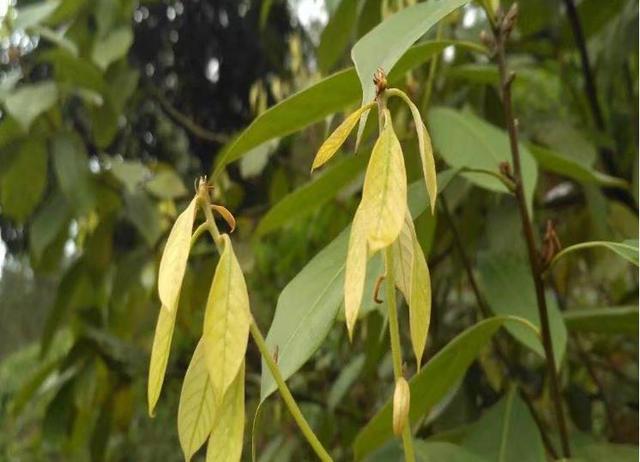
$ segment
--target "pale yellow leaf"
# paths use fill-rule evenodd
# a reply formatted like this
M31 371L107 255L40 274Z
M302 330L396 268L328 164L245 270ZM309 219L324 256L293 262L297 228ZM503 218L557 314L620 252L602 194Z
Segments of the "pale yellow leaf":
M178 434L180 442L186 461L190 461L192 456L204 443L212 431L216 409L214 391L210 381L205 357L204 344L200 341L195 350L184 378L178 409Z
M354 329L362 299L365 282L367 258L367 230L360 209L355 214L350 233L349 243L345 271L344 298L346 323L350 341L352 338Z
M158 278L158 289L159 297L163 307L171 311L175 311L177 306L182 282L186 268L190 247L190 243L197 202L195 196L189 205L179 216L175 222L171 230L160 262Z
M231 244L228 234L223 234L224 248L216 269L207 302L204 321L204 332L203 336L207 366L217 401L220 402L225 392L236 376L243 361L247 345L250 322L250 312L248 295L245 280Z
M224 396L216 417L214 423L207 447L206 462L235 462L240 461L242 453L243 443L243 437L245 421L244 404L244 393L245 367L243 362L233 382L226 392Z
M413 222L409 211L405 215L405 221L400 234L393 245L394 260L393 258L395 284L401 292L408 304L410 299L411 289L411 278L413 262L413 236L414 232Z
M160 308L151 352L148 381L148 407L149 415L153 417L155 408L163 385L165 374L170 352L172 337L174 329L176 314L175 310L171 312L165 308Z
M345 141L359 120L361 115L372 108L376 103L370 103L361 107L346 118L323 143L320 147L314 159L311 171L321 166L332 158Z
M403 156L399 141L393 129L389 112L385 110L385 122L382 132L374 146L365 177L361 205L363 216L368 237L369 250L373 253L392 244L400 233L404 220L407 204L407 195L406 174Z
M399 377L396 382L394 391L393 402L393 406L392 425L393 431L396 436L401 436L408 419L410 404L410 389L408 383L404 377Z
M411 282L411 292L409 304L410 326L410 333L412 345L416 358L418 371L420 368L421 362L426 343L429 328L431 312L431 289L430 276L425 257L412 226L413 236L413 258Z

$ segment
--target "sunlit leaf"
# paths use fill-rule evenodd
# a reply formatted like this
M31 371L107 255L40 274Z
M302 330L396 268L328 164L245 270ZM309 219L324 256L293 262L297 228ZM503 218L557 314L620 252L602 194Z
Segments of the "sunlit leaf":
M176 312L175 310L171 312L162 306L159 313L154 336L150 360L147 392L148 404L148 412L152 418L155 414L155 407L159 398L163 383L170 353L172 338L175 324Z
M235 378L224 395L217 414L207 448L206 462L229 462L240 461L242 453L243 443L243 435L245 422L244 405L244 397L245 367L243 360Z
M314 159L311 171L321 166L333 157L333 156L342 145L358 121L361 115L371 109L376 103L369 103L361 107L348 116L321 145Z
M363 292L365 281L367 258L367 228L368 224L359 208L354 218L350 234L345 273L344 292L345 318L350 340L352 338L355 324L362 300Z
M182 282L186 268L190 247L191 236L196 209L197 199L193 198L189 205L178 217L173 225L166 243L160 263L158 277L158 294L163 307L172 312L176 310Z
M178 411L178 435L185 458L188 462L195 452L202 446L209 436L214 424L214 418L217 417L214 393L209 376L205 356L204 345L201 340L197 345L192 357L183 382Z
M596 241L584 242L570 246L564 249L555 256L551 264L555 264L557 261L570 253L580 250L590 248L602 248L610 250L636 266L639 266L639 260L638 255L639 249L638 244L638 240L629 239L622 242Z
M229 236L223 233L224 249L216 268L208 298L205 315L203 333L203 340L205 345L206 361L217 402L221 402L225 393L236 377L243 361L247 345L250 321L249 301L246 285L243 274L236 257Z
M9 93L4 102L7 111L13 118L19 122L21 126L25 131L29 130L32 123L39 115L45 112L55 104L58 98L58 89L56 83L49 81L29 84L23 84Z

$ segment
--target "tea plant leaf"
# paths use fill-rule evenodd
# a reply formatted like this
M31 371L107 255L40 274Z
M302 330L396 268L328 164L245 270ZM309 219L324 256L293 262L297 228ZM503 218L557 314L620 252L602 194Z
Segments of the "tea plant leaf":
M519 318L506 316L486 319L479 322L461 333L430 359L420 372L413 376L409 382L411 398L409 417L412 425L431 411L436 404L446 396L449 391L463 376L469 366L482 348L487 344L498 329L506 323L522 323L530 328L530 323ZM370 421L363 427L355 438L354 445L355 459L360 460L382 446L393 437L392 424L392 403L390 398Z
M352 49L351 54L362 89L362 104L369 102L375 97L375 88L371 81L373 74L379 66L388 74L404 53L436 23L456 9L470 1L468 0L443 0L419 3L403 9L379 24L360 39ZM361 119L358 134L358 140L363 132L366 119L366 114Z
M244 406L244 400L245 364L243 360L235 378L227 390L222 400L212 429L207 448L206 462L227 462L240 461L242 453L243 443L243 437L245 421Z
M358 121L361 115L371 109L376 103L368 103L355 111L346 118L323 143L320 147L314 159L311 170L317 169L333 157L333 156L342 145Z
M605 248L615 253L636 266L639 266L638 249L638 240L629 239L622 242L600 241L593 241L576 244L568 247L564 249L555 256L551 263L552 266L560 259L570 253L587 248Z
M177 218L169 234L160 262L158 278L158 294L163 307L172 312L176 310L183 278L186 268L190 247L190 241L196 209L197 199L194 197L186 209Z
M250 321L249 301L246 285L243 274L233 250L229 236L223 233L224 249L215 271L207 302L204 321L203 338L205 346L206 360L216 399L219 403L234 380L243 362L247 345Z
M183 382L178 411L178 434L180 442L186 461L190 461L194 453L202 446L209 436L213 427L216 409L214 393L209 376L206 363L204 343L199 341L194 352Z
M393 421L392 425L393 431L396 436L401 436L405 426L408 416L410 401L410 391L408 383L404 377L400 377L396 382L393 398Z
M615 307L576 309L572 309L563 313L564 321L568 330L574 332L586 332L601 333L638 335L638 306L620 306Z
M148 404L148 411L151 418L155 415L154 410L160 395L165 376L166 369L170 353L171 343L175 324L176 310L170 312L166 307L161 307L159 313L154 336L150 360L147 392Z
M367 228L368 224L360 208L359 208L355 215L351 229L346 262L344 290L345 318L350 341L353 336L354 328L362 300L366 272L367 260Z
M527 406L522 400L513 386L505 397L484 414L479 420L472 424L461 444L465 448L476 455L485 459L500 462L506 462L514 460L520 460L524 462L542 462L546 461L544 446L536 424L531 415ZM528 449L523 451L524 446Z
M374 146L365 177L360 208L366 229L369 251L373 253L392 244L400 233L404 221L407 199L406 173L402 151L399 140L394 132L389 112L386 111L384 128Z
M431 287L430 276L426 260L412 224L412 232L413 256L411 280L411 290L409 304L410 326L410 333L412 345L416 359L417 369L420 370L423 354L426 344L430 321L431 309Z

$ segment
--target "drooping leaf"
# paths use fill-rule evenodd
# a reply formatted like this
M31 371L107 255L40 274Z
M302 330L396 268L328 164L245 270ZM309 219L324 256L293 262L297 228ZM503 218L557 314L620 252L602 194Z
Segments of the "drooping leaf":
M92 61L102 69L106 70L112 62L116 61L126 55L133 41L133 34L129 26L123 26L109 32L104 38L97 38L94 44L91 56Z
M361 38L352 48L351 55L361 84L363 104L371 101L375 96L375 88L372 82L373 73L380 67L388 74L405 52L436 23L456 9L470 1L468 0L442 0L440 1L418 3L402 10L383 21ZM366 119L362 116L357 138L361 136Z
M393 128L388 110L383 130L374 146L365 177L360 208L366 231L368 244L370 252L375 252L392 244L400 233L405 217L407 198L406 171L401 146Z
M29 84L23 84L9 93L4 102L7 111L21 126L23 130L28 131L33 121L41 114L45 112L53 106L57 100L58 96L58 91L57 86L54 82L48 81Z
M487 344L499 327L506 323L522 322L519 318L509 317L494 317L479 322L458 335L433 357L429 361L409 382L411 395L410 414L409 412L410 423L413 424L429 413L438 402L446 396L452 386L461 379L469 366L482 348ZM370 421L360 430L354 442L355 459L360 460L382 446L393 436L392 427L392 403L390 398Z
M358 7L358 2L350 0L342 0L322 32L317 51L317 57L320 70L324 73L331 71L344 52L351 38L354 24L357 15Z
M412 233L413 256L411 282L411 293L409 303L410 327L410 333L412 345L416 359L418 370L420 369L422 358L426 344L430 322L431 312L431 287L430 276L426 260L414 229Z
M318 168L331 159L338 149L342 146L362 114L370 110L376 103L368 103L355 111L346 118L323 143L320 147L314 159L311 170Z
M163 307L172 312L176 310L183 278L186 268L190 247L191 234L196 211L197 199L194 197L186 208L178 217L172 227L165 246L160 263L158 275L158 294Z
M222 402L224 395L236 377L243 362L247 345L250 321L250 312L248 294L243 274L232 247L231 240L227 234L222 234L224 248L216 269L207 301L203 331L203 339L205 347L206 359L208 369L217 402Z
M148 412L152 418L155 414L155 407L159 398L163 383L170 353L172 338L175 324L176 314L175 310L170 312L167 308L161 306L159 313L154 336L150 359L147 393L148 403Z
M629 239L622 242L596 241L584 242L570 246L564 249L555 256L550 265L555 264L559 259L570 253L580 250L590 248L602 248L610 250L636 266L639 266L638 247L638 240Z
M206 462L229 462L240 461L242 453L243 443L243 435L245 422L244 405L244 398L245 366L243 361L233 382L229 387L222 400L213 427L207 448Z
M365 281L367 261L367 228L368 224L360 208L359 208L355 215L351 229L345 269L344 294L345 317L349 338L352 339L354 329L362 300Z
M204 443L208 439L214 424L214 419L218 417L214 396L214 392L210 381L205 356L204 345L201 340L197 345L192 357L183 382L178 411L178 434L180 442L186 461L190 461L193 455Z
M574 332L584 332L638 335L638 306L616 306L618 307L572 309L563 313L565 323L568 330Z
M471 452L487 460L499 462L506 462L514 460L521 460L525 462L542 462L546 461L544 446L538 428L526 405L519 396L515 388L511 388L507 395L489 410L477 421L473 424L462 442L462 446Z
M455 168L467 168L487 170L497 173L500 171L500 163L505 162L511 164L511 156L508 137L506 133L470 113L466 113L447 108L434 108L429 113L429 120L432 138L436 150L449 165ZM528 206L531 214L534 193L537 180L537 165L525 146L520 144L521 165L524 191ZM497 178L484 174L467 172L460 174L477 186L494 191L503 192L507 191L505 187Z
M395 284L402 294L408 305L411 298L411 282L414 258L413 235L415 232L411 214L407 211L405 217L405 221L400 234L393 244L393 255Z

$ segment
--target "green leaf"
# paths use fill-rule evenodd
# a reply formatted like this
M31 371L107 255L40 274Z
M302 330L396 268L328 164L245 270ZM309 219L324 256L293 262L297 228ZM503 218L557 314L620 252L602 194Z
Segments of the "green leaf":
M213 426L207 449L206 462L239 462L241 458L243 445L243 437L245 421L244 409L245 377L245 365L243 360L241 365L235 378L225 394L221 404Z
M367 220L360 207L354 217L350 233L345 269L344 292L345 319L349 337L352 341L355 324L357 320L362 300L365 283L367 266L367 238L369 225Z
M203 342L199 341L193 354L183 382L178 411L178 434L180 442L186 461L190 461L194 453L202 446L209 436L214 424L214 417L217 417L214 393L208 373L205 357L205 351Z
M61 2L57 0L45 1L18 8L16 17L14 20L12 25L15 30L23 30L41 23L45 20L57 9Z
M215 394L216 402L221 403L225 394L238 374L240 368L244 361L244 357L247 346L250 322L250 311L248 295L245 280L234 252L228 235L223 234L224 248L216 269L207 301L203 331L207 365Z
M416 454L419 462L429 462L433 461L444 462L488 462L490 459L484 459L462 447L446 442L436 442L415 440L414 443Z
M51 49L43 52L37 57L40 61L52 63L54 70L54 74L56 81L92 90L102 95L106 95L107 87L102 71L95 66L91 61L75 56L67 51L62 49Z
M85 214L92 210L95 204L95 190L88 164L88 160L83 142L75 132L64 132L56 135L51 144L51 152L54 168L60 189L69 200L79 214Z
M420 369L423 355L426 345L430 322L431 310L431 284L429 270L421 247L416 235L415 230L413 230L412 235L413 253L413 257L411 279L411 294L409 302L410 328L410 335L418 370Z
M332 199L345 187L351 183L362 170L368 158L363 155L356 155L341 160L330 167L313 181L306 184L290 193L282 199L263 216L256 229L255 234L257 238L268 233L281 228L291 221L298 220L314 212Z
M420 372L413 376L409 382L411 394L410 421L412 425L430 412L447 394L450 390L464 375L467 369L479 352L490 340L494 334L504 323L510 322L528 323L518 318L510 317L495 317L480 321L457 336L435 355L429 361ZM355 460L360 460L382 446L393 437L392 426L392 402L388 398L384 405L356 436L354 443Z
M352 33L358 9L358 2L351 0L342 0L322 32L317 51L317 57L319 66L321 71L326 74L330 71L342 56L349 43Z
M125 215L129 222L131 222L146 242L149 248L153 248L164 232L167 226L166 220L163 219L155 203L143 192L139 191L134 193L124 193Z
M429 114L429 120L433 142L437 151L450 166L463 169L467 168L488 170L496 173L500 173L499 164L507 161L511 166L511 156L508 137L504 132L481 119L469 113L461 112L447 108L433 108ZM525 146L521 144L520 148L521 164L524 190L528 205L531 213L534 194L538 175L537 166L534 159ZM461 174L477 186L497 192L507 192L506 188L497 178L484 174L466 172Z
M575 244L564 249L553 258L551 265L555 264L560 259L570 253L587 248L602 248L610 250L636 266L639 266L638 250L638 240L629 239L622 242L598 241L592 241Z
M114 176L118 179L129 193L134 193L145 179L151 175L147 167L139 161L121 161L113 160L110 167L110 170Z
M54 192L49 198L35 214L29 228L29 241L31 250L34 257L37 261L41 258L46 248L54 242L59 234L63 231L65 224L67 224L71 216L70 209L68 203L64 197L60 192Z
M470 0L442 0L419 3L404 9L393 15L378 25L359 40L352 49L351 54L362 89L362 104L370 102L375 98L375 88L372 82L373 73L380 67L388 74L404 53L435 24L450 13L468 2ZM358 135L358 140L364 129L365 115L361 119Z
M594 443L575 448L574 455L576 462L600 462L604 461L611 462L619 462L636 461L639 456L639 450L637 446L626 444Z
M74 56L78 56L78 48L76 44L72 41L64 37L64 33L62 32L56 31L47 27L37 26L33 26L29 28L31 32L39 35L43 38L60 47L64 49L70 53Z
M24 84L10 92L4 101L7 112L15 119L16 119L25 131L28 131L33 121L41 114L45 112L55 104L58 98L58 90L56 84L50 81L31 84Z
M530 144L528 147L531 153L536 160L540 167L548 171L567 177L584 184L593 184L604 187L610 187L624 189L628 189L628 183L622 179L605 174L563 155L557 152L535 145Z
M349 363L342 367L339 375L333 383L329 392L327 402L329 410L333 412L337 406L342 400L362 371L365 364L366 358L364 354L357 354Z
M156 414L154 410L158 401L164 380L170 352L177 311L175 310L170 312L167 308L161 307L159 311L151 352L149 369L147 395L149 416L152 417Z
M0 200L3 215L9 216L19 223L23 223L31 214L42 198L46 184L47 176L47 155L44 140L36 138L29 138L21 144L13 160L6 171L2 175L0 189Z
M617 307L572 309L563 313L564 319L567 329L573 332L586 332L616 334L632 334L637 336L638 332L638 306L615 306Z
M158 274L158 292L163 308L171 312L175 312L177 308L182 282L186 268L190 247L191 234L196 211L197 199L193 198L188 206L177 218L169 234L160 262Z
M524 462L546 462L545 450L536 424L532 417L526 404L522 401L515 388L511 388L507 395L503 398L472 425L463 441L462 446L471 452L487 460L499 462L506 462L517 460Z
M147 191L160 199L174 199L185 196L188 192L182 180L173 169L164 169L159 172L149 181L145 185Z
M105 71L110 64L126 55L133 41L133 34L129 26L123 26L113 30L103 38L96 38L91 55L92 61Z
M492 312L497 315L511 315L526 319L539 329L540 325L535 291L529 266L522 256L484 252L478 256L479 285ZM551 332L551 337L554 350L556 367L560 368L566 350L567 334L562 316L553 297L547 294L547 307ZM535 334L532 330L520 325L508 325L507 329L515 338L540 356L544 358L544 350L539 336Z

